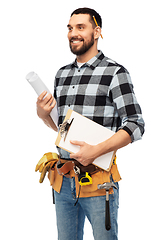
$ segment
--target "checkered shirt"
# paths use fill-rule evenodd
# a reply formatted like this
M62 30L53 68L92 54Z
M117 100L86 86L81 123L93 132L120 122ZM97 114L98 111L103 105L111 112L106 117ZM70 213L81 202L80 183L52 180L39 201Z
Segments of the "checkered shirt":
M123 66L108 58L99 50L99 53L78 69L76 59L73 63L63 67L56 73L55 81L54 96L57 102L59 117L59 124L62 123L68 110L71 109L96 122L116 132L120 129L123 129L131 136L132 142L141 138L144 132L144 123L141 112L141 109L134 94L133 87L129 73Z

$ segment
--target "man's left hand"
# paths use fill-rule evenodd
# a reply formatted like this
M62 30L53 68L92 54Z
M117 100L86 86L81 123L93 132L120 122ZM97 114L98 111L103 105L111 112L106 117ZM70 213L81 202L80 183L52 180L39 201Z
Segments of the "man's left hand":
M98 156L97 155L97 149L96 145L90 145L82 141L70 141L71 144L75 145L80 146L80 150L76 153L72 154L70 154L70 158L72 158L76 160L82 164L83 166L87 166L93 162Z

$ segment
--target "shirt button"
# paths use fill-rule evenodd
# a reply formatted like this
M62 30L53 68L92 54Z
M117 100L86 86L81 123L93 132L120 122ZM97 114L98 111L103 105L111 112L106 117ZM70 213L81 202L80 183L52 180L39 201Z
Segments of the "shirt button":
M80 69L77 71L80 72Z
M76 86L72 86L73 90L75 87Z

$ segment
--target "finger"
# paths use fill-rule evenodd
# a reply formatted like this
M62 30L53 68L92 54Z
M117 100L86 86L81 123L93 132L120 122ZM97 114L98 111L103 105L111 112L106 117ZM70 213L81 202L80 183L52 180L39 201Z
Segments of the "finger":
M43 104L46 105L46 104L50 105L50 103L52 100L53 96L49 93L50 94L47 94L43 100Z
M56 103L56 102L53 96L51 96L51 97L47 103L45 105L46 108L48 108L48 110L52 110L54 107Z
M56 103L56 101L52 95L51 102L51 106L53 106L54 107Z
M70 140L70 143L74 145L83 146L84 144L84 142L82 141Z
M76 159L76 156L78 155L74 154L70 154L70 158L75 159Z
M70 154L70 158L74 159L81 163L82 165L87 166L88 165L82 157L80 153L79 155L79 151L78 153Z
M79 152L75 153L70 154L70 158L72 158L78 160L79 160L80 156Z
M46 96L47 92L45 91L41 93L38 98L38 101L42 101L45 96Z
M54 108L56 104L56 101L53 97L51 105L52 109Z

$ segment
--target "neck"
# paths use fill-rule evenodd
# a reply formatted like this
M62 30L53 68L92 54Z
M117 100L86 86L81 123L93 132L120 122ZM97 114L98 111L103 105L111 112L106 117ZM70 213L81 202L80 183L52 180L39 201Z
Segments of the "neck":
M95 46L92 46L87 52L82 55L78 56L77 57L77 62L83 63L87 62L92 58L98 54L98 52L97 48L92 48Z

